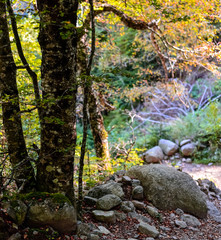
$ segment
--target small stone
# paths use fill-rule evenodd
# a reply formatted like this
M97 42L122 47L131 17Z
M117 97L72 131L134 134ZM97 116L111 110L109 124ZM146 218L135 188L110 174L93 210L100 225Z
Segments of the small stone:
M142 221L143 222L150 223L151 221L151 219L147 217L142 215L135 212L129 212L128 215L130 218L137 219L140 223Z
M88 196L99 199L100 198L108 194L113 194L121 198L125 197L124 196L124 193L122 188L119 183L117 183L113 181L108 181L106 184L100 185L93 188L89 190L88 195Z
M168 232L166 231L171 231L171 228L162 226L160 226L160 229L163 231Z
M33 235L38 235L38 231L33 231Z
M8 240L21 240L22 239L22 235L20 233L16 233L12 235L11 235Z
M107 211L95 210L93 211L92 212L92 213L95 219L99 221L113 223L117 222L116 221L116 217L114 211Z
M192 163L192 159L191 158L187 158L186 161L186 163Z
M181 220L185 221L188 226L196 227L201 226L201 224L199 220L195 217L191 215L187 214L185 214L181 216Z
M131 184L132 181L130 177L128 176L123 176L122 178L122 182L127 184Z
M176 158L174 159L180 159L180 157L179 153L176 153L174 157Z
M97 209L104 210L109 210L116 206L119 206L117 205L121 204L122 200L117 196L113 194L110 194L106 195L98 199L96 205Z
M186 222L177 220L175 220L175 225L181 228L187 228L187 226Z
M163 139L160 139L159 142L158 146L159 144L159 146L167 156L172 156L176 151L177 153L178 147L179 146L175 143L171 141Z
M176 217L174 213L171 213L170 216L171 219L175 219Z
M196 145L193 143L189 143L187 144L182 146L181 148L181 152L183 156L187 157L192 156L196 149Z
M156 146L150 149L146 152L143 155L144 161L147 163L158 163L162 161L164 157L164 155L162 149L158 146Z
M109 230L102 226L98 226L98 228L101 233L107 235L112 233L109 231Z
M138 230L142 233L150 236L151 237L155 238L159 236L159 232L155 227L143 222L140 222L139 227L138 225Z
M118 212L117 210L114 210L115 215L118 221L122 221L126 219L127 217L127 215L126 214L122 212Z
M146 240L153 240L155 239L151 237L147 237L149 238L146 238Z
M189 139L187 139L180 142L180 147L181 147L189 143L191 143L191 140Z
M176 214L180 216L184 214L183 210L179 208L177 208L175 212L176 212Z
M156 218L157 217L159 217L159 212L157 208L149 206L146 206L146 209L149 215Z
M83 235L81 235L80 238L82 240L87 240L89 238L87 236Z
M80 223L79 225L78 223L77 230L77 235L80 236L84 235L85 236L89 236L90 232L90 230L91 230L89 225L85 223Z
M136 200L132 200L133 205L134 203L135 208L140 210L144 210L146 206L147 205L142 202Z
M132 186L133 188L140 185L140 181L137 179L132 179Z
M101 238L99 236L95 234L91 234L90 236L90 240L99 240Z
M134 204L130 201L125 201L121 203L121 209L123 212L127 212L126 213L135 211L135 209Z
M141 186L137 186L133 189L132 194L132 198L138 200L142 200L144 198L143 193L143 187Z

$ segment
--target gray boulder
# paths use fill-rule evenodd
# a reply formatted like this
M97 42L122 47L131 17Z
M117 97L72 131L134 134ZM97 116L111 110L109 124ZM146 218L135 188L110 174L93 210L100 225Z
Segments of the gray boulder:
M122 187L117 183L113 181L109 181L108 183L101 185L97 186L93 188L88 192L88 196L94 198L100 198L108 194L113 194L121 198L125 197L124 196L124 193Z
M29 206L29 209L27 215L27 223L29 226L38 227L48 225L55 229L56 230L62 233L70 233L76 230L77 226L77 217L76 210L70 203L67 198L67 202L56 202L54 199L48 198L40 202L36 201L32 201Z
M110 223L115 223L116 221L116 217L114 211L105 211L99 210L96 210L92 211L92 213L95 219L99 221Z
M150 149L146 152L143 155L144 161L147 163L158 163L162 161L164 157L164 155L162 149L158 146L156 146Z
M189 143L187 144L182 146L181 148L181 152L184 157L189 157L193 155L196 149L196 147L194 143Z
M207 205L205 197L205 194L201 192L195 181L186 173L180 172L173 168L164 165L156 164L150 164L152 165L136 166L132 167L127 173L130 177L138 178L143 186L144 190L144 194L147 199L152 202L154 206L160 209L165 210L174 210L179 208L186 212L202 218L207 216Z
M98 199L96 205L97 209L104 210L109 210L120 204L121 204L122 200L117 196L113 194L110 194L106 195Z
M172 156L178 149L178 145L175 143L171 141L163 139L160 139L159 142L159 144L158 144L160 148L161 148L165 155L170 156Z

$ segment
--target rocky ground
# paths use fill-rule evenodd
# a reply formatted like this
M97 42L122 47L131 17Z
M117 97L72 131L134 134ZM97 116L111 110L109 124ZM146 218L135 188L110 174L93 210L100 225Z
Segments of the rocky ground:
M7 213L2 208L0 214L0 227L7 229L6 233L10 240L18 240L22 239L39 240L55 239L60 240L66 239L73 240L87 239L96 240L100 239L107 240L151 240L155 239L170 240L174 239L181 240L221 240L221 191L215 186L219 186L219 182L220 174L219 167L213 166L196 165L183 163L182 167L184 171L189 172L192 177L196 179L205 175L209 180L197 181L200 188L206 195L209 211L207 218L200 219L188 214L184 213L180 208L173 211L162 211L156 208L149 202L139 197L139 187L135 198L133 193L134 185L128 180L122 180L122 173L118 176L111 177L111 180L120 184L122 189L115 186L116 194L120 196L124 195L122 199L124 203L124 207L118 203L119 199L115 197L112 202L117 206L111 206L111 211L113 212L116 219L108 218L112 220L96 218L94 211L98 205L90 197L85 199L84 208L83 221L78 223L78 232L76 235L64 234L60 234L50 227L38 228L39 229L25 227L25 224L19 227L13 223ZM136 178L131 180L136 183ZM216 185L210 180L215 180ZM1 239L8 239L6 238L0 238Z

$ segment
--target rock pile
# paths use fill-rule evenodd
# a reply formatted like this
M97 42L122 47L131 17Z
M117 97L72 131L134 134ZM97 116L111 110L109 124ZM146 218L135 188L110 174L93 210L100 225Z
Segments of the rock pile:
M195 152L197 148L197 144L192 142L189 138L180 142L180 144L172 142L172 141L164 139L160 139L158 145L150 149L143 154L143 158L146 163L160 163L163 159L167 160L168 159L172 160L177 159L181 159L186 162L191 162L191 158Z
M198 218L203 218L207 216L207 197L200 189L194 180L188 174L177 171L176 169L158 164L145 165L147 166L133 167L123 176L119 177L117 173L113 175L111 179L105 184L92 188L85 198L86 209L90 210L94 219L104 225L103 228L100 224L99 228L94 225L91 229L90 233L79 233L80 239L115 239L114 232L109 232L105 227L130 219L136 220L135 226L138 235L135 234L132 238L126 238L131 240L140 239L139 234L143 234L147 240L156 239L163 239L171 229L159 223L167 220L172 225L178 229L182 229L192 231L201 226L201 222ZM166 220L160 209L173 209L177 211L170 214ZM103 195L103 190L107 187L112 190ZM114 185L118 190L118 196L113 193ZM130 196L127 191L123 194L124 190L130 188ZM210 182L208 186L212 187ZM119 192L122 194L119 198ZM145 198L150 201L147 202Z

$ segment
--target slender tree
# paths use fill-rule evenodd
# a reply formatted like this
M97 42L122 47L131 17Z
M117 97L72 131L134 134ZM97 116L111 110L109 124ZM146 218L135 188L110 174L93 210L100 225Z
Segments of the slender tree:
M23 191L26 192L30 190L35 186L35 182L34 173L27 151L24 137L22 128L21 117L21 113L19 103L19 98L16 80L16 66L13 57L10 44L9 33L7 22L6 5L6 1L2 0L0 2L0 93L2 104L3 122L5 130L6 137L8 145L8 151L10 156L10 160L13 168L14 178L19 188L23 188Z

